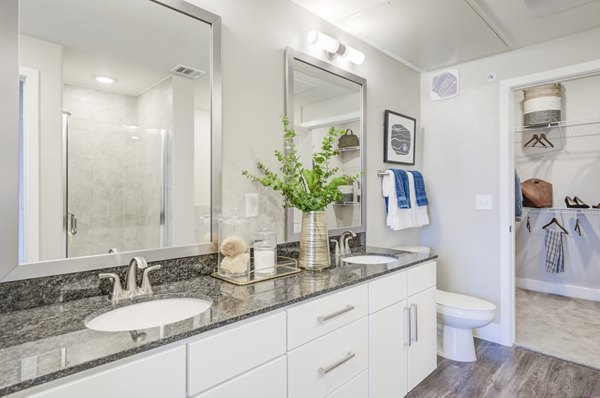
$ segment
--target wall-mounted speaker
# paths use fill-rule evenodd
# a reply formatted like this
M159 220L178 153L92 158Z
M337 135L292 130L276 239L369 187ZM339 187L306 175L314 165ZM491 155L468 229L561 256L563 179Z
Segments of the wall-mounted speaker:
M459 75L457 70L453 69L451 70L447 70L436 74L431 77L430 86L430 96L432 100L445 100L457 96L459 92Z

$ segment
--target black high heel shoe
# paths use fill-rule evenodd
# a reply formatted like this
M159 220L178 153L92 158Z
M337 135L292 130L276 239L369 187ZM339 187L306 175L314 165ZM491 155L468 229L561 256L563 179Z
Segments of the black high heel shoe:
M568 196L566 196L564 200L567 207L568 208L579 208L579 206L574 199L573 199Z
M580 199L576 196L573 198L575 202L579 207L580 208L590 208L590 206L586 204Z

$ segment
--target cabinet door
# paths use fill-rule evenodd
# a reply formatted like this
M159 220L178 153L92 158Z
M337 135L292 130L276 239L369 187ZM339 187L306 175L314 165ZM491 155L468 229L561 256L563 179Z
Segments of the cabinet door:
M437 366L437 335L436 300L436 287L432 287L408 298L408 305L410 309L411 315L410 335L411 339L410 346L408 350L408 391L410 391L434 370Z
M185 347L181 346L158 354L139 359L87 376L29 396L31 398L93 398L116 397L151 398L178 397L182 398L186 397L185 378L186 355Z
M237 398L241 397L248 398L281 398L286 397L287 391L287 360L285 356L281 357L248 372L200 394L193 398Z
M369 340L370 362L369 366L370 378L370 398L403 397L407 392L407 381L408 315L407 300L398 303L372 314L369 318Z

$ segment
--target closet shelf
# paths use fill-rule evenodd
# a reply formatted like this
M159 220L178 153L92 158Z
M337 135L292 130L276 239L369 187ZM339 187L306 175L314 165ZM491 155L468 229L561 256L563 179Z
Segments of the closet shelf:
M596 213L600 214L600 209L592 208L583 209L577 208L530 208L524 207L524 212L531 213L561 213L565 214L574 213Z
M355 146L351 147L337 148L336 150L341 153L346 152L358 151L360 150L360 146Z
M543 132L555 128L564 129L566 133L567 131L574 136L582 136L581 133L585 135L591 135L600 134L600 117L596 117L594 118L577 120L567 121L561 121L542 126L532 127L523 126L515 128L515 133L532 132L540 131Z

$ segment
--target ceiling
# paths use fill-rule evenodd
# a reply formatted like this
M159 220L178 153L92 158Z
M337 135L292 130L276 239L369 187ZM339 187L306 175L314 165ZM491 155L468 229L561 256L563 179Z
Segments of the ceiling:
M511 50L594 28L600 27L600 0L326 0L291 0L294 2L418 71L427 71Z
M170 70L179 64L209 72L210 62L210 25L147 0L20 0L20 34L63 45L63 78L65 82L131 95L138 95L170 74ZM117 80L112 85L103 85L95 80L96 75L107 75Z
M294 60L294 101L296 105L303 106L322 102L334 98L348 95L352 93L359 93L361 89L361 85L334 74L298 60Z

